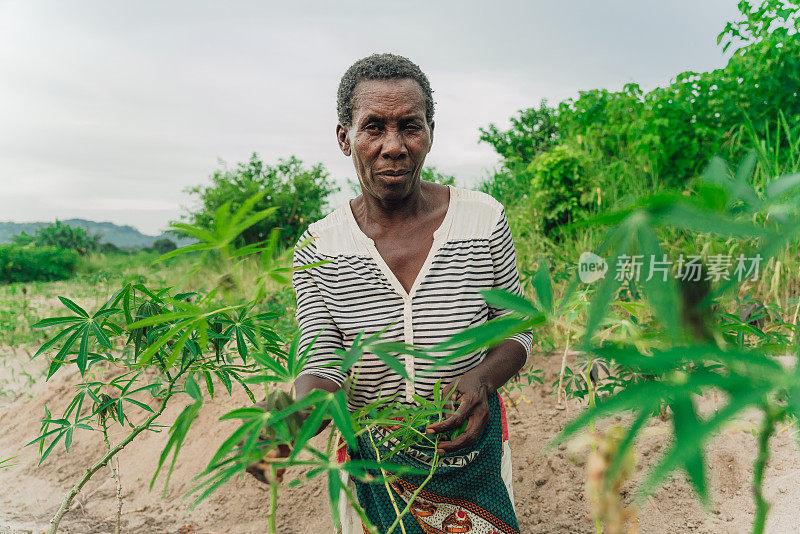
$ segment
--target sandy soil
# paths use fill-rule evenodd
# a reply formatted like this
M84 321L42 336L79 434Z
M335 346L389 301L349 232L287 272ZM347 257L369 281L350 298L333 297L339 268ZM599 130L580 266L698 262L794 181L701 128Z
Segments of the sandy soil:
M193 511L188 511L189 500L181 498L193 485L192 477L198 474L232 426L216 419L228 409L247 403L243 393L209 400L188 437L166 495L162 496L163 480L149 493L147 488L166 437L166 432L143 434L119 455L124 498L123 533L264 533L267 498L266 488L250 477L234 480ZM41 380L41 364L28 362L20 350L18 360L6 355L0 368L0 429L0 459L18 454L14 466L0 470L0 534L43 532L66 491L81 477L82 468L102 456L104 447L99 433L78 433L68 454L61 445L39 467L36 447L22 447L37 435L45 404L56 413L71 397L77 377L60 373L48 383ZM586 449L563 447L547 454L543 445L582 408L574 401L560 411L548 387L536 386L523 389L524 400L514 393L518 406L508 410L514 469L516 507L523 532L581 533L594 531L585 494ZM756 441L751 431L759 422L755 412L724 431L708 447L714 505L707 513L702 510L682 476L676 476L637 513L640 533L748 533L754 510L749 486ZM767 531L773 533L796 532L800 523L800 484L796 484L800 462L793 428L786 429L770 442L773 453L766 475L766 496L772 505ZM299 487L281 487L279 532L288 534L332 532L324 481L319 478ZM89 534L112 532L116 490L107 469L103 469L87 484L62 522L62 532ZM657 458L668 437L669 422L654 420L636 448L637 476ZM560 367L560 358L537 355L531 363L544 369L545 384L551 384ZM163 422L169 424L186 404L179 400L168 409ZM298 478L304 471L297 469L288 471L286 481ZM713 410L713 399L699 399L704 409Z

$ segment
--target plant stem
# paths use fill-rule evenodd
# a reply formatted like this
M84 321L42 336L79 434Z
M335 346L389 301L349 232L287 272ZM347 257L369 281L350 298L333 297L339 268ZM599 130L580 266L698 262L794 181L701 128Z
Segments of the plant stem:
M423 488L429 483L436 471L438 465L439 455L438 450L434 453L434 458L432 464L432 468L428 475L421 485L415 490L403 511L398 516L393 524L387 529L387 534L391 534L403 516L407 514L414 501ZM402 523L399 524L402 528Z
M562 405L562 395L564 395L563 388L563 379L565 371L566 363L566 359L569 348L569 338L566 343L562 358L561 367L559 375L558 387L557 392L557 407ZM565 405L566 398L563 403Z
M277 470L274 466L270 466L272 476L269 484L270 490L270 503L267 527L268 534L275 534L277 531L276 527L277 505L278 488L277 475Z
M588 362L588 367L589 371L586 377L587 382L587 386L589 390L589 404L592 409L594 408L596 403L595 394L595 386L592 379L593 359L590 354ZM602 525L599 517L594 519L595 531L596 534L602 534ZM595 423L593 418L590 423L590 432L594 438L595 430ZM596 452L596 444L593 438L590 445L592 453Z
M57 534L59 523L63 516L69 508L73 499L94 474L108 463L110 459L118 453L139 434L150 426L163 412L172 394L173 383L171 381L158 409L145 420L145 422L138 426L116 446L110 450L96 463L89 468L87 470L82 477L66 495L54 517L50 521L51 526L48 534Z
M122 498L121 482L116 467L115 469L113 458L108 463L110 469L115 483L117 500L117 508L114 534L120 534L121 530L121 512L123 503ZM102 429L107 452L111 452L111 446L108 433L106 418L101 415L102 419Z
M768 441L774 432L776 420L776 416L769 407L766 408L759 437L759 444L758 455L754 464L754 469L752 490L756 507L756 512L752 530L753 534L762 534L764 531L766 518L770 505L765 499L763 495L763 483L764 473L769 457Z
M393 507L396 515L397 516L395 521L392 525L387 534L389 534L393 531L395 526L399 523L402 533L407 534L404 525L401 521L402 516L393 494L390 486L386 478L386 471L380 466L380 470L383 477L383 481L384 485ZM376 454L376 458L379 464L381 461L380 454L377 447L374 442L371 430L368 432L369 437Z

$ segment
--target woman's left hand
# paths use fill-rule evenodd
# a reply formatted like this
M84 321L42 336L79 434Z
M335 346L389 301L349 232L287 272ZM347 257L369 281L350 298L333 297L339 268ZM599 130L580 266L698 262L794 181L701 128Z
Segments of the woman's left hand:
M459 402L458 407L452 415L443 421L429 425L426 430L427 433L441 433L460 428L466 420L467 422L464 432L450 441L439 441L437 450L440 454L454 451L472 446L477 442L490 420L490 411L488 401L488 386L477 376L468 372L455 381L444 388L442 392L443 398L454 389L450 397L452 403Z

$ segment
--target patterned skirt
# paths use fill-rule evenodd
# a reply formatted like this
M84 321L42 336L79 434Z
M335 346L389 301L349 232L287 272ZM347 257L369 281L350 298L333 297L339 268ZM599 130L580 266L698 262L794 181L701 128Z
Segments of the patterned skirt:
M498 393L489 398L490 421L475 446L440 456L434 476L417 495L403 519L404 530L410 534L520 534L514 508L511 461L504 404ZM391 497L383 483L366 483L355 480L343 471L342 480L358 498L360 505L381 534L386 532L397 516L395 509L404 510L427 475L406 475L394 479L390 485ZM379 454L382 459L390 453L391 439L380 445L388 430L380 427L371 428L373 439L366 433L360 435L358 451L351 450L341 441L337 456L339 462L355 459L375 461ZM412 448L404 453L392 455L389 461L394 464L406 465L429 472L433 461L430 450ZM362 534L366 531L359 517L342 492L339 504L341 523L341 534Z

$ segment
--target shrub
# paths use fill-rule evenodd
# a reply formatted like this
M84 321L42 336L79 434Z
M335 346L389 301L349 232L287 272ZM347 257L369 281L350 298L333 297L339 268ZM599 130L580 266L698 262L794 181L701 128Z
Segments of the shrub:
M0 250L0 282L6 283L21 282L61 280L69 278L74 274L79 260L77 251L54 247L33 247L29 246L23 247L15 245L1 245Z
M55 247L74 250L83 256L100 248L101 234L93 234L80 227L72 227L57 220L55 223L37 229L32 236L24 232L14 237L12 241L15 245L24 246L32 244L38 247Z
M790 8L784 0L767 0L754 7L746 1L739 4L742 21L728 23L717 38L724 50L734 51L725 67L707 72L684 72L677 75L670 84L645 92L635 83L626 84L621 91L598 89L580 91L577 98L568 99L551 108L544 103L537 108L522 110L512 118L510 128L502 130L491 124L481 131L480 141L490 144L501 158L501 170L488 179L481 189L499 199L514 193L520 165L528 165L540 154L566 142L581 145L605 166L613 166L615 161L624 161L650 175L658 176L661 183L670 188L685 188L718 153L740 160L751 147L744 143L732 143L736 131L748 123L755 138L767 138L776 127L775 118L783 114L783 130L788 131L800 126L800 100L796 91L800 83L800 19L796 5ZM775 142L784 151L792 141L782 134ZM620 180L613 186L623 192L631 182ZM617 191L607 191L615 198Z
M528 197L538 215L538 219L532 222L547 235L560 226L583 218L592 204L593 189L587 176L585 156L581 152L566 145L560 145L537 156L528 167L527 173L530 177L530 183Z
M323 165L319 164L306 168L302 162L293 156L287 160L281 160L275 165L264 164L254 152L249 161L238 164L235 169L223 168L214 172L210 185L193 187L186 191L199 197L200 207L184 217L189 223L207 229L211 228L216 211L228 202L231 211L237 210L248 199L259 193L264 193L254 208L259 211L274 207L279 208L254 225L244 230L237 240L238 245L258 243L267 240L272 228L280 228L279 244L285 247L294 245L308 224L323 217L326 212L328 195L338 190Z
M119 253L123 251L116 245L110 242L106 242L101 244L98 249L101 253L106 254Z
M167 238L161 238L154 241L152 245L153 249L161 254L167 253L177 249L176 243L171 240Z

